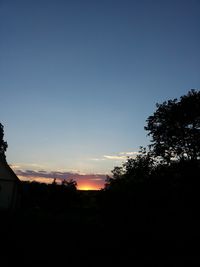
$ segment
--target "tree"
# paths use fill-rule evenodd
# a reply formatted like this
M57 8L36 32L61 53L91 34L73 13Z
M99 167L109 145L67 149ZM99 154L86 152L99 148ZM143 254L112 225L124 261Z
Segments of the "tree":
M62 186L63 186L70 190L75 191L76 191L77 186L77 182L74 180L73 179L67 180L64 179L62 182Z
M140 147L140 150L136 158L127 158L127 161L124 162L121 167L116 167L111 171L113 175L110 178L108 175L105 187L107 189L112 188L119 190L119 191L124 188L129 189L127 188L132 189L132 185L136 186L135 185L146 181L149 177L155 165L154 159L149 152L144 147Z
M131 177L134 181L135 182L139 182L144 181L149 177L151 173L154 168L155 163L153 157L151 157L151 153L149 153L145 147L140 147L140 149L138 155L137 154L136 158L128 158L128 159L123 165L123 166L125 170L126 177Z
M5 152L7 148L8 147L7 142L6 143L3 139L4 135L4 128L2 124L0 122L0 158L5 160Z
M188 95L181 96L180 100L175 99L166 101L161 104L156 104L157 109L152 116L148 117L147 121L147 125L144 129L150 132L147 134L152 137L150 148L154 156L160 156L164 161L169 163L173 159L179 159L195 160L200 158L200 92L193 89L188 92Z
M116 166L111 172L112 172L112 177L108 176L106 178L105 189L113 189L118 191L121 187L121 180L123 185L124 183L123 179L124 177L124 167L120 167Z

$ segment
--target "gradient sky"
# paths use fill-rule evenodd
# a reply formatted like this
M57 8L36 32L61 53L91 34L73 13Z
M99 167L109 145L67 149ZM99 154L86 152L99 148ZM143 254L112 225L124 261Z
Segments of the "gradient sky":
M145 0L65 0L0 0L0 93L1 98L0 113L0 121L4 125L5 139L8 143L7 160L17 172L28 174L27 170L35 173L43 171L47 173L46 178L51 177L53 172L69 173L79 173L83 182L85 174L103 174L108 173L125 158L127 152L137 152L140 145L145 146L150 143L144 130L145 121L155 110L155 104L186 94L189 89L194 88L200 89L200 55L199 51L200 37L200 1L196 0ZM101 178L94 177L94 181L100 182Z

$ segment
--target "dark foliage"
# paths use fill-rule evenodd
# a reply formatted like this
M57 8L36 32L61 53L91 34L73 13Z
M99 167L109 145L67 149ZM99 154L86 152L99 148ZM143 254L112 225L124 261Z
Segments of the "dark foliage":
M4 128L2 124L0 122L0 157L1 159L5 159L5 154L7 147L8 147L7 142L5 142L3 138L4 136Z
M22 206L25 208L31 208L43 210L49 210L53 212L56 211L62 211L75 205L78 197L78 195L76 187L76 182L72 180L68 181L64 180L61 184L57 184L55 180L54 180L52 184L39 183L35 182L22 182Z
M113 176L108 178L105 186L103 211L107 220L119 235L132 237L131 240L135 239L144 243L143 249L152 253L156 250L160 253L165 253L160 251L161 247L169 252L168 256L169 258L182 252L189 253L196 250L195 241L200 238L200 234L199 227L200 219L197 211L200 204L200 197L199 193L200 181L200 92L192 90L186 96L182 96L179 102L175 99L169 101L157 106L156 113L148 118L148 125L146 129L153 138L153 144L149 146L149 151L142 149L136 158L128 158L126 162L120 167L115 167L112 172Z
M76 190L76 183L72 181L64 181L60 186L55 181L49 185L45 184L22 182L23 196L23 208L16 214L1 217L1 237L5 245L10 248L10 244L14 244L20 263L24 262L26 266L37 266L62 265L64 260L70 266L89 264L94 265L98 262L102 266L106 264L125 266L179 266L181 261L189 260L189 265L199 265L199 259L200 219L199 215L200 197L199 190L200 186L199 131L199 92L191 90L186 96L181 97L180 101L170 100L158 106L154 115L149 117L147 129L153 137L153 142L149 150L141 147L140 152L136 158L130 158L121 166L115 167L112 172L112 177L108 177L104 190L100 191L83 192ZM37 253L33 253L37 247Z
M161 104L157 104L157 109L155 113L147 119L147 125L145 128L149 133L152 138L152 143L150 147L155 156L161 157L168 162L172 159L198 159L200 156L200 91L190 90L188 94L181 97L179 101L177 99L166 101Z

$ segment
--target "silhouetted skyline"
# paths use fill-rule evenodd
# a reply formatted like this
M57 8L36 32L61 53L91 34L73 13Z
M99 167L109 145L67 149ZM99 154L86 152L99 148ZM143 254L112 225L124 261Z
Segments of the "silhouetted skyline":
M144 127L147 117L154 112L156 103L169 99L178 98L192 88L200 88L199 65L200 60L199 47L200 36L199 32L200 24L199 14L200 6L199 1L192 0L148 1L111 0L103 1L64 1L60 0L48 1L39 0L19 1L8 0L0 2L0 63L1 121L4 126L5 134L5 139L8 143L7 159L16 171L20 172L32 171L36 173L42 171L48 173L57 172L83 175L92 174L107 174L128 155L134 155L141 145L146 146L149 142Z

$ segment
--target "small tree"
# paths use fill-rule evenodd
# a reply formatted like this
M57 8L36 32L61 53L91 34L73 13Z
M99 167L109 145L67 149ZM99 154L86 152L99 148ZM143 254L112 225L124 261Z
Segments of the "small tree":
M194 160L200 158L200 91L190 90L187 95L182 96L179 101L177 99L166 101L164 103L156 105L157 109L154 114L147 119L147 125L144 129L150 132L147 134L152 137L152 144L149 146L154 156L160 156L164 161L169 163L173 159L185 159Z
M123 165L127 177L132 177L130 178L134 180L134 182L144 181L148 178L151 173L153 169L155 164L154 159L149 152L145 147L140 147L140 149L139 154L135 157L137 158L128 158L128 159Z
M4 160L5 160L5 152L7 148L8 147L7 142L6 143L3 139L4 135L4 127L0 122L0 158Z
M73 179L67 180L64 179L62 182L62 186L66 187L68 190L76 191L77 187L77 182L74 180Z
M132 188L132 185L136 185L137 183L141 183L146 181L149 177L155 165L154 159L148 151L144 147L140 147L140 149L139 154L135 157L137 158L127 158L127 161L124 162L121 167L115 167L112 171L113 176L111 177L108 176L107 179L105 187L107 189L111 188L115 188L120 191L122 188L126 187L126 189L131 188Z

